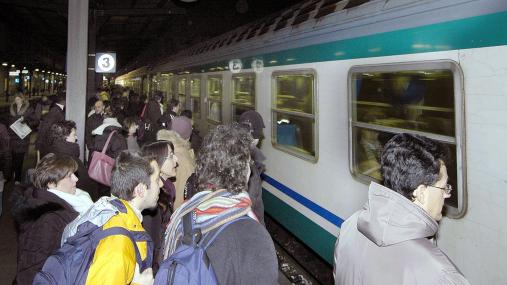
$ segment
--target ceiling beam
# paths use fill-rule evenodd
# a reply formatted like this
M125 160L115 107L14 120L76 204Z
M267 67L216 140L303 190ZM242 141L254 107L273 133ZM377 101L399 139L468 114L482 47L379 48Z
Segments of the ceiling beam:
M35 1L25 0L21 1L17 0L0 0L0 6L10 6L26 8L30 9L34 9L42 11L53 12L67 15L67 6L65 5L60 5L52 3L42 3L39 1Z
M94 11L96 16L162 16L181 15L186 14L186 10L178 7L172 8L166 8L162 9L150 8L116 9L98 9Z

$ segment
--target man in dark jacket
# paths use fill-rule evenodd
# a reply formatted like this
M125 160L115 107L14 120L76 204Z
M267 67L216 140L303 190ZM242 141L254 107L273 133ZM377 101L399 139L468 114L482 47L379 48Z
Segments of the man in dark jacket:
M64 112L65 104L65 97L61 95L58 95L53 105L45 116L44 115L41 122L40 122L37 140L36 143L36 148L40 151L40 158L49 152L47 139L50 126L59 121L65 120L65 110Z
M257 216L260 222L264 225L264 207L262 197L262 180L261 175L265 170L265 166L264 162L266 158L262 152L257 146L263 138L263 130L265 127L262 117L259 113L253 110L243 112L239 119L239 123L247 127L252 135L254 141L250 148L250 154L253 164L251 167L251 173L248 186L248 192L252 201L252 209Z
M446 159L445 150L441 145L425 137L400 133L387 142L381 155L381 173L384 179L383 186L373 182L371 183L367 202L363 208L354 214L342 224L335 251L335 284L345 285L376 284L406 285L445 284L465 285L469 283L448 257L440 250L432 240L438 229L438 222L442 217L441 213L445 198L450 198L452 189L448 182L448 177L445 163Z
M94 104L94 113L90 114L86 120L85 133L85 140L86 146L87 146L89 150L92 146L93 142L93 138L92 131L101 125L102 125L104 118L104 105L103 101L99 100L97 100Z

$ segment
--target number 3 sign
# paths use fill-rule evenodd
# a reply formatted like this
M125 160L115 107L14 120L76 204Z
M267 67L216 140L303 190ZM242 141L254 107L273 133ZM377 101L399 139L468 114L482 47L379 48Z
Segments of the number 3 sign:
M95 71L98 73L115 73L116 71L116 53L96 53Z

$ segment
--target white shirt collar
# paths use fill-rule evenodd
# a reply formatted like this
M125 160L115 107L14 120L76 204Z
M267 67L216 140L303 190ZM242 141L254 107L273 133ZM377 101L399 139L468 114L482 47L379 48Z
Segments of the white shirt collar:
M127 202L132 209L135 214L141 223L142 223L143 219L142 212L138 209L129 201L127 201Z
M54 103L61 108L62 111L64 109L64 105L58 103Z

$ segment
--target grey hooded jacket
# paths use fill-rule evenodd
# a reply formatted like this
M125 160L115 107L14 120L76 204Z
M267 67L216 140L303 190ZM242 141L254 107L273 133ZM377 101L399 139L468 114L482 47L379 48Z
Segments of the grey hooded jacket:
M396 192L379 184L372 182L369 189L368 201L362 209L354 214L342 224L340 235L335 248L334 263L335 284L347 285L370 284L394 285L403 284L418 285L437 284L470 284L450 260L428 237L434 236L438 229L438 223L427 214L424 210Z

